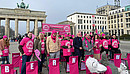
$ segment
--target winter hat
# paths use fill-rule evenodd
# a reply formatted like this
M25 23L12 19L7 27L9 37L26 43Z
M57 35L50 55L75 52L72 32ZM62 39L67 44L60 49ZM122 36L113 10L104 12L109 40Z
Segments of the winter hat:
M65 37L69 37L69 35L67 34L65 34Z
M5 34L3 37L3 39L8 38Z
M72 35L73 38L75 35Z
M106 35L104 34L102 34L102 37Z

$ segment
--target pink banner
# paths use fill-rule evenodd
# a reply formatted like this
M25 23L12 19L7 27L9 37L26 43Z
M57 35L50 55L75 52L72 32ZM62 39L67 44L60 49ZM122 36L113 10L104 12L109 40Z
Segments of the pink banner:
M69 64L70 70L70 74L79 74L78 61L78 56L70 56L69 59Z
M20 56L19 67L19 73L21 73L22 63L22 56Z
M26 74L38 74L38 61L33 61L31 62L26 62Z
M59 58L54 58L56 59L49 59L49 74L60 74L59 62Z
M42 31L45 32L52 32L52 30L55 30L59 32L59 34L71 33L70 32L70 25L64 25L52 24L42 24Z
M14 68L12 64L2 64L1 67L1 74L14 74Z
M19 67L20 55L20 53L12 53L12 63L14 67Z

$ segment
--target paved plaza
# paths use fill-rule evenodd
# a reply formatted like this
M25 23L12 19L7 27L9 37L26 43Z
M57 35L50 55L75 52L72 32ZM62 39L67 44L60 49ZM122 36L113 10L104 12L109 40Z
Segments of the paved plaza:
M129 53L130 51L130 41L120 41L121 43L120 48L122 52L122 58L125 58L126 57L126 53ZM19 52L18 47L18 43L16 42L11 42L10 49L11 54L12 53L16 53ZM70 74L65 72L65 69L62 62L60 65L60 67L61 73L59 74ZM46 68L43 68L43 74L48 74L48 72ZM80 74L86 74L86 71L80 71ZM12 62L11 58L12 58L10 53L10 64ZM18 72L19 72L19 68L14 68L18 70ZM0 70L1 70L1 69L0 68ZM18 74L19 74L19 73L18 73Z

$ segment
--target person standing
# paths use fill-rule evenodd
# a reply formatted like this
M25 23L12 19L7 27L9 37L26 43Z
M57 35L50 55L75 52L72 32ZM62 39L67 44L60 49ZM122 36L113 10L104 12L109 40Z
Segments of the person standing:
M77 37L75 37L73 41L74 51L74 56L78 56L78 63L80 69L80 63L81 59L80 58L82 55L82 48L83 50L82 45L81 33L77 33Z
M117 53L121 53L121 51L119 49L119 41L117 39L115 34L113 34L112 37L112 39L109 39L109 43L111 50L110 50L112 54L110 56L111 59L114 59L114 54Z
M33 52L34 52L33 48L34 46L34 42L32 38L32 33L30 32L29 31L27 35L29 35L21 40L23 41L20 42L19 49L20 53L21 51L22 57L22 63L21 74L26 74L26 62L29 62L31 58Z
M62 41L63 54L63 55L66 59L66 63L69 62L69 57L71 54L71 49L72 47L71 42L69 38L69 35L65 34L65 37Z
M46 45L47 51L47 52L50 56L50 58L60 58L60 43L59 39L57 35L57 32L54 30L53 29L51 36L47 37Z
M102 54L102 52L106 51L106 55L108 56L108 50L109 52L108 47L108 41L105 34L102 34L102 38L101 43L102 47L101 45L101 49L100 53Z
M9 64L9 52L10 54L9 48L10 44L7 36L6 37L4 34L3 39L0 40L0 49L2 52L1 56L2 60L2 64L5 64L5 59L7 62L6 64Z
M100 40L97 34L94 35L94 41L93 39L94 43L94 49L93 47L94 53L94 58L98 60L99 62L100 58Z
M94 53L93 48L92 44L93 45L91 41L90 36L91 35L87 34L83 41L83 45L82 43L83 47L84 51L85 49L84 54L84 56L89 55L93 55Z
M38 37L35 41L34 46L34 52L37 48L40 52L40 56L39 56L41 60L40 62L36 56L35 55L35 60L38 60L38 72L41 74L42 70L42 66L45 60L45 55L46 47L45 43L46 45L46 41L44 37L45 33L44 32L40 32Z

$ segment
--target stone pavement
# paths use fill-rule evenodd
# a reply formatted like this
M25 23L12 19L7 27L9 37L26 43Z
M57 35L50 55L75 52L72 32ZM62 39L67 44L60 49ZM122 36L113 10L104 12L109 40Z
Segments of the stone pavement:
M126 57L126 53L130 53L130 41L120 41L121 45L120 44L120 48L122 52L122 58ZM10 52L12 53L16 53L19 52L18 47L18 43L16 42L11 42L10 48ZM62 62L60 65L60 67L61 73L59 74L70 74L65 72L65 69ZM48 72L47 68L44 68L43 66L43 74L48 74ZM86 71L80 71L80 74L86 74ZM10 63L12 63L11 57L12 58L11 56L11 53L9 58L10 59ZM18 70L18 72L19 72L19 68L14 68ZM1 70L0 68L0 72L1 74ZM18 73L18 74L19 74L19 73Z

